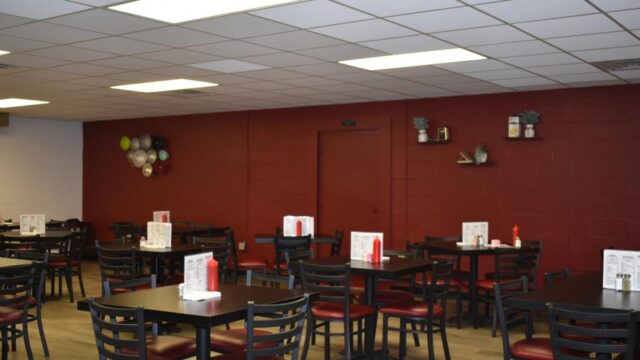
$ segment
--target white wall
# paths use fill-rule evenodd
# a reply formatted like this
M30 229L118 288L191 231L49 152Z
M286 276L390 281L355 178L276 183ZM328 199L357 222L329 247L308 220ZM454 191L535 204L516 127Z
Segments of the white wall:
M82 218L82 180L83 134L82 123L39 119L21 118L11 116L9 127L0 128L0 217L11 218L17 221L20 214L45 214L47 219Z

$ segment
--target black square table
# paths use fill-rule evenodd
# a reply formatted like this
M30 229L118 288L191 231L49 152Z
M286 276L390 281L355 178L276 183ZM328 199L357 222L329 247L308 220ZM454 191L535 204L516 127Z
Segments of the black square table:
M69 237L73 234L71 231L63 230L46 230L44 234L38 235L39 239L44 241L45 240L55 240L64 239ZM0 236L7 238L19 239L23 237L32 237L36 235L23 235L17 230L12 231L4 232Z
M31 260L18 259L14 258L0 257L0 268L9 268L23 266L32 264L33 261Z
M247 307L247 302L252 301L257 304L269 304L290 301L304 295L304 291L261 287L257 286L251 287L222 284L219 290L222 294L221 298L198 301L187 301L179 298L177 286L168 286L120 294L95 299L99 304L112 307L129 308L144 307L144 315L146 320L155 321L164 321L192 325L196 328L197 360L210 359L210 328L230 322L246 319ZM84 311L90 310L86 299L78 302L77 309ZM311 300L317 299L318 293L313 293L309 295Z
M547 303L587 306L598 308L631 310L640 311L640 292L632 292L628 293L618 292L613 289L602 289L602 275L600 272L583 274L566 280L559 281L547 287L535 290L531 292L513 297L509 299L509 306L515 308L526 310L533 310L540 311L545 309Z
M337 241L333 235L316 234L311 240L311 244L333 244ZM275 244L275 236L272 234L255 234L255 244Z

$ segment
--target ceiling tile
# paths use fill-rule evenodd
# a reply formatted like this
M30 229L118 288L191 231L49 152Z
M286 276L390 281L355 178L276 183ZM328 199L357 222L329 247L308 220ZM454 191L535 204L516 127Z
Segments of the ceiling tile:
M631 10L614 12L609 13L610 15L628 29L634 30L636 29L640 29L640 9Z
M361 45L392 54L398 54L436 50L449 49L456 46L453 45L426 35L415 35L417 36L412 36L389 39L363 42L359 44Z
M432 34L432 36L451 42L462 47L478 45L499 44L503 43L523 41L532 39L532 37L508 25L498 25L500 26L495 26L479 28L437 33Z
M440 68L435 66L420 66L414 67L383 70L377 73L393 76L395 77L408 78L415 80L424 77L439 76L444 75L451 74L451 72L445 69Z
M476 78L487 81L494 80L508 79L517 78L532 77L536 75L524 70L514 68L512 69L502 70L482 71L484 72L467 73L467 75Z
M439 85L442 87L449 90L462 94L474 93L483 92L487 90L499 91L496 89L497 85L482 81L472 80L467 82L461 83L448 83L444 85Z
M282 24L247 14L237 14L205 20L181 24L184 27L190 28L234 39L238 39L284 32L296 30L295 28Z
M512 64L516 66L525 67L541 66L550 65L560 65L565 64L580 63L581 61L570 55L563 53L555 53L553 54L533 55L527 56L509 57L501 59L503 61Z
M340 84L341 82L331 79L321 77L317 77L311 76L313 77L305 77L293 79L289 79L281 80L279 82L290 85L297 86L311 87L319 85L331 85Z
M340 45L345 44L342 41L308 31L303 30L288 32L244 39L244 41L259 45L261 45L287 51L291 51L322 47Z
M182 49L172 49L155 52L145 53L136 55L135 57L140 58L159 61L172 64L178 64L183 65L188 64L205 62L219 59L219 57Z
M248 78L252 78L271 81L304 77L304 75L296 72L280 69L269 69L265 70L250 71L242 74L242 75Z
M621 78L626 79L640 79L640 70L627 70L623 71L616 71L612 72L612 74Z
M387 79L383 80L378 80L362 82L360 83L361 85L373 88L388 89L392 90L399 88L404 88L419 85L419 83L412 81L404 79Z
M105 38L94 40L74 44L74 46L90 49L98 50L107 49L111 52L124 55L130 55L148 52L152 52L167 49L165 46L158 45L130 39L118 37L108 37Z
M320 90L319 87L310 88L294 87L289 87L291 88L275 90L276 93L281 94L293 96L305 96L307 95L324 93L327 91L324 90ZM342 86L342 84L340 85L336 85L338 86ZM333 86L335 85L330 85Z
M169 64L166 63L155 61L126 56L104 59L91 62L89 64L101 65L126 70L146 70L161 67L165 67Z
M636 0L618 0L614 1L608 0L591 0L592 3L601 9L605 11L609 11L624 10L629 9L640 8L640 3Z
M343 24L327 26L313 29L312 31L320 33L351 42L358 42L384 39L407 36L419 34L417 32L381 19L367 20Z
M567 74L561 75L549 75L548 77L558 82L563 83L575 83L584 82L601 81L616 80L616 78L604 72L595 72L593 73Z
M398 93L409 95L422 98L431 97L436 97L451 96L460 95L457 93L452 91L423 84L417 84L410 87L394 89Z
M22 38L4 35L0 35L0 49L13 52L17 52L30 50L47 47L53 46L56 44L51 43L25 39Z
M24 54L46 57L71 61L78 62L97 60L116 56L114 54L103 52L62 45L63 46L56 46L43 49L39 49L27 52Z
M459 0L469 5L474 5L486 3L500 2L505 1L512 1L510 0Z
M323 85L314 86L314 89L330 92L339 93L343 93L352 94L361 91L365 90L369 90L370 88L362 85L356 84L345 83L341 84Z
M22 74L22 76L31 78L35 78L45 80L56 81L60 81L77 79L83 76L81 75L68 73L64 72L54 71L46 69L37 70L27 71Z
M116 35L120 34L165 26L166 24L148 19L117 12L100 9L94 9L92 10L64 16L49 20L48 22L71 27L79 28L112 35Z
M124 37L173 47L185 47L218 42L226 40L226 38L194 30L173 26L149 30L123 35Z
M31 19L14 16L0 13L0 29L5 28L11 27L19 25L30 22L33 20Z
M239 84L237 88L241 88L255 90L264 90L262 91L273 90L292 88L290 87L292 86L275 82L264 82L255 82Z
M480 60L460 62L456 63L443 64L435 65L439 68L461 73L475 72L482 71L495 70L508 69L512 67L496 60L488 59L486 60Z
M426 33L430 33L470 28L496 25L500 25L501 22L469 7L442 10L390 17L389 20L412 28ZM456 21L451 21L451 19L456 19Z
M104 75L105 78L117 81L117 85L128 83L133 83L155 81L163 80L172 78L176 78L175 77L163 74L158 74L141 72L137 71L129 71L125 72L121 72L112 74L108 74Z
M501 86L508 87L514 87L512 88L531 86L540 85L557 84L553 81L545 78L539 77L526 77L528 78L507 79L490 81Z
M147 70L148 73L153 74L157 74L165 76L171 78L185 78L189 77L202 76L211 74L209 70L207 70L196 68L189 66L175 65L166 67Z
M115 73L122 72L122 70L103 66L83 63L76 63L50 68L53 70L73 73L76 74L93 76L111 74Z
M617 47L623 47L636 45L640 45L640 41L625 31L619 31L621 32L616 32L597 34L566 37L547 39L548 42L566 51L573 51L597 49Z
M318 64L307 65L287 68L289 70L306 74L315 75L320 76L334 74L339 74L353 72L353 67L348 66L336 63L322 63Z
M465 75L452 73L442 75L426 77L416 78L416 81L419 81L421 83L439 86L454 84L466 84L471 82L478 81L475 79Z
M212 44L195 46L187 48L187 49L203 53L215 55L223 57L233 58L266 54L279 52L278 50L257 45L237 40L231 40Z
M554 0L538 0L534 1L528 0L513 0L504 2L485 4L476 7L506 22L513 23L537 20L563 17L597 13L596 9L583 0L564 0L560 1Z
M242 58L242 60L267 66L272 67L288 67L300 65L306 65L310 64L319 63L323 61L304 56L291 53L286 53L282 52L279 53L264 55Z
M403 14L435 10L463 6L458 1L452 0L431 0L427 1L421 0L405 0L401 1L391 0L378 0L374 1L368 0L335 0L338 2L365 12L373 14L377 16L383 17Z
M67 14L89 9L90 7L67 1L59 0L49 0L45 1L37 0L4 0L0 2L0 12L7 14L40 20L53 17Z
M285 5L252 12L252 14L265 18L301 28L309 28L369 19L373 17L372 16L338 4L325 0L314 0L289 5Z
M233 73L256 70L261 70L269 67L253 63L243 61L228 59L230 60L221 60L203 63L194 64L188 65L197 68L226 73Z
M384 53L370 49L366 47L353 44L346 44L348 45L343 45L311 49L297 51L296 53L329 61L336 61L360 58L386 55Z
M500 58L516 56L531 55L552 53L559 52L557 49L539 40L533 40L529 41L519 42L470 47L470 50L489 57Z
M341 81L355 83L361 83L369 81L382 80L389 80L394 78L383 74L375 72L367 71L362 71L358 72L348 73L336 75L328 75L324 77L330 78Z
M105 35L85 30L75 29L63 26L41 22L34 22L3 30L2 33L6 35L10 35L35 40L63 44L103 37Z
M207 81L216 83L221 84L240 84L250 82L255 82L255 80L247 77L246 76L247 73L242 73L242 75L232 74L224 74L222 73L218 74L214 74L210 73L205 76L199 76L194 78L203 81ZM267 69L263 71L268 71Z
M595 14L593 15L588 15L565 18L538 21L515 24L518 27L525 31L530 33L535 36L542 38L550 38L599 33L617 31L623 30L618 25L602 14Z
M121 1L123 0L74 0L74 2L98 7L99 6L103 6L110 5L123 2Z
M586 61L592 62L595 61L618 60L640 58L640 46L634 46L630 47L624 47L607 49L591 50L571 52L576 56Z
M50 67L67 63L67 61L42 57L23 54L16 53L13 53L2 56L1 61L4 64L14 65L17 66L24 67L41 68Z
M572 74L589 73L595 73L601 71L594 66L584 63L580 63L578 64L573 64L557 65L538 67L528 67L527 70L543 76L560 75Z

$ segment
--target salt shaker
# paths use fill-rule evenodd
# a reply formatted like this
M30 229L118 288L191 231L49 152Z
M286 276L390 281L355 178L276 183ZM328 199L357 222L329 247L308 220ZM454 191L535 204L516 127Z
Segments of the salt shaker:
M616 279L615 286L616 291L622 291L623 289L623 277L621 273L617 273L616 275Z

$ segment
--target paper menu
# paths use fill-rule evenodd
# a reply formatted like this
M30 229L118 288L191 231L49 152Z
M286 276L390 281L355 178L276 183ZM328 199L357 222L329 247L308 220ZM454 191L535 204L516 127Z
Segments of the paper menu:
M194 301L213 298L217 298L221 297L221 293L217 291L209 292L207 286L208 272L207 267L207 263L213 256L213 252L208 252L206 253L202 253L190 255L184 257L184 288L183 299L188 300L194 300Z
M631 291L640 291L640 251L619 250L611 249L605 249L603 255L603 288L608 289L615 289L616 277L616 273L631 274Z
M462 222L462 241L464 245L470 245L473 239L479 235L482 235L485 242L488 242L489 236L488 232L489 224L488 222Z
M154 211L153 214L153 222L171 222L170 217L170 211ZM166 220L162 218L166 216Z
M147 222L147 240L144 246L149 247L167 248L171 248L172 238L172 223L156 222Z
M45 215L35 214L36 215L27 214L25 215L20 215L20 233L23 235L28 235L45 234L46 228L46 224Z
M381 243L381 249L384 249L383 233L373 232L351 232L351 240L350 259L353 260L364 261L366 254L373 252L373 242L375 238L379 239Z
M297 221L300 220L302 227L301 236L311 235L311 237L314 237L314 218L310 216L294 216L288 215L283 217L283 236L297 236Z

